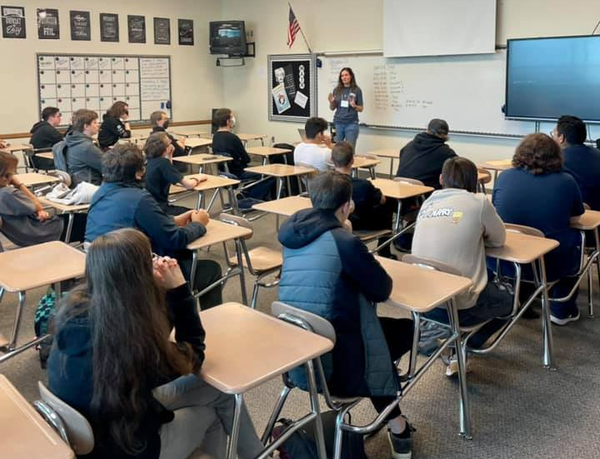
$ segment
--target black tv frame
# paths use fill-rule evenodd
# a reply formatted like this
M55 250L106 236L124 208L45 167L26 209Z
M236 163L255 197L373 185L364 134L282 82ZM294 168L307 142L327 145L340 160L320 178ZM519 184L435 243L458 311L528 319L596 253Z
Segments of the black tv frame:
M540 117L511 116L507 114L508 110L508 93L509 87L508 83L510 51L510 43L518 41L549 40L547 39L563 39L586 38L597 37L600 41L600 35L572 35L568 36L553 36L537 37L521 38L507 39L507 43L506 48L507 50L505 76L505 105L504 107L505 119L512 120L544 122L553 122L558 120L558 118ZM583 121L590 124L600 124L600 119L596 120L584 119Z
M220 21L209 21L209 49L211 55L225 55L239 57L245 57L248 53L247 49L248 45L246 38L246 32L245 21L241 20L224 20ZM213 37L212 30L212 24L242 24L242 37L241 35L242 42L242 51L238 52L231 52L225 49L220 49L214 50L211 42Z

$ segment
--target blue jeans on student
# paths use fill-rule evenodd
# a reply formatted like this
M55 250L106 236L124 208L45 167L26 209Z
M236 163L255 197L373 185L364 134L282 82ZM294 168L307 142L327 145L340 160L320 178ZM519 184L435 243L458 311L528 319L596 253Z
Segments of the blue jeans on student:
M353 123L343 123L335 122L336 132L336 143L345 140L352 144L355 149L359 131L359 126L357 122Z

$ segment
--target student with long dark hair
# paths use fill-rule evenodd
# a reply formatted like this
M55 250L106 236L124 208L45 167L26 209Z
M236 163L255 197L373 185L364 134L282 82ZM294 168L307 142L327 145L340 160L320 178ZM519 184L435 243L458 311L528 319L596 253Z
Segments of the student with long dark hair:
M71 292L58 311L55 324L55 339L48 363L48 380L51 391L85 416L94 428L95 446L90 458L186 458L198 447L214 458L225 457L226 433L232 430L234 399L209 386L196 376L204 359L204 331L196 307L196 303L175 260L168 257L152 257L150 243L142 233L133 229L122 229L101 236L90 246L86 261L85 283ZM238 452L240 458L254 458L262 448L245 407L242 412L242 419ZM168 340L172 327L175 331L175 343Z
M131 128L129 122L129 107L127 103L122 101L116 101L111 107L103 116L103 120L98 137L98 142L101 148L105 150L117 143L120 138L131 138Z
M359 132L358 119L358 113L362 112L364 108L363 96L361 88L357 85L353 70L348 67L340 69L337 86L333 90L328 96L329 105L331 110L335 110L334 120L336 131L336 142L345 140L351 143L355 148Z

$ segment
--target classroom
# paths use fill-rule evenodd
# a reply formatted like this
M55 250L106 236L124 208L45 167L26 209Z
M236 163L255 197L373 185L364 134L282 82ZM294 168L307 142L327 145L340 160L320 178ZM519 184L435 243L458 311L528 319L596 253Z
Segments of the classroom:
M596 402L600 331L593 309L600 299L600 117L594 99L600 92L600 2L592 0L196 0L100 2L20 0L0 7L1 24L0 199L0 458L320 458L597 458L600 405ZM554 94L548 106L533 97L538 83ZM543 61L547 75L527 73ZM575 87L559 87L573 77ZM580 103L568 99L586 92Z

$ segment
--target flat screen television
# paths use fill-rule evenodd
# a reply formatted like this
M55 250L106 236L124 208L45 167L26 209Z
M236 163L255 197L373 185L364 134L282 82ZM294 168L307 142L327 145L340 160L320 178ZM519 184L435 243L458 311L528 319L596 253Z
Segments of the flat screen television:
M216 22L210 22L210 50L211 54L223 54L241 56L246 55L246 42L245 25L244 21L220 21Z
M510 39L507 44L506 95L505 117L512 119L550 121L556 120L562 115L573 115L592 123L600 123L600 36L571 36L528 39Z

